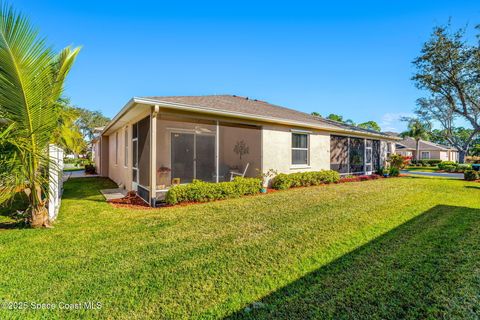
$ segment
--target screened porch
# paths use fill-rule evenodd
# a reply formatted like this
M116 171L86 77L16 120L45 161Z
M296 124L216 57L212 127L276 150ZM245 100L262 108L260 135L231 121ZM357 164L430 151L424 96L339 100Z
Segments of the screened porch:
M331 135L330 149L331 147L330 154L331 159L330 164L331 170L334 170L338 172L342 175L350 175L370 174L376 171L380 168L380 141L355 137Z
M261 127L252 125L167 114L160 113L154 118L147 118L134 125L139 132L132 134L132 143L134 155L132 174L133 182L139 195L146 200L150 198L150 202L163 199L166 192L172 185L191 183L195 179L210 182L216 182L229 181L237 176L252 177L257 176L261 168ZM153 180L155 187L150 187ZM154 141L149 140L154 137Z

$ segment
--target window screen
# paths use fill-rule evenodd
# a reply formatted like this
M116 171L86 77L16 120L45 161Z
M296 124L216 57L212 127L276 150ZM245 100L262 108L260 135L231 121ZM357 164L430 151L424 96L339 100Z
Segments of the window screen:
M297 165L307 165L308 163L308 134L292 133L292 164Z

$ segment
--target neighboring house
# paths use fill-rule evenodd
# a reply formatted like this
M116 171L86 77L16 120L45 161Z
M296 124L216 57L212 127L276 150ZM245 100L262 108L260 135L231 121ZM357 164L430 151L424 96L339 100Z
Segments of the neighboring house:
M134 190L145 200L153 205L161 198L172 184L191 182L195 179L214 182L229 181L233 172L248 177L253 177L271 168L284 173L330 169L336 170L343 174L370 174L385 164L388 154L394 152L396 138L377 132L335 122L294 110L247 98L229 95L181 96L132 98L104 129L95 142L95 161L99 174L110 178L128 190Z
M420 159L439 159L443 161L458 161L458 152L455 148L443 145L437 144L432 142L420 140L419 147ZM397 142L395 148L397 153L404 156L410 156L414 159L416 159L416 141L412 138L409 137Z

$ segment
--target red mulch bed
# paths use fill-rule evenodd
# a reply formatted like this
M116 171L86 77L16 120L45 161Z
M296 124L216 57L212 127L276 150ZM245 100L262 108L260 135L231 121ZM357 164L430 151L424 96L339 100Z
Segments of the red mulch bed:
M338 183L353 182L365 181L370 180L374 180L383 178L382 176L375 174L371 174L373 175L364 175L356 176L348 178L341 178Z
M129 208L136 209L140 208L145 209L154 209L151 207L141 198L133 191L129 191L125 197L118 199L114 199L107 201L109 203L116 207L125 208Z

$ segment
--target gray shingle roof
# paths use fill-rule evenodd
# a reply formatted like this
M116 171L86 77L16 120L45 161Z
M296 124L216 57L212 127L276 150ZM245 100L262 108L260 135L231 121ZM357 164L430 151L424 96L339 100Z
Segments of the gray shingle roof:
M426 141L420 140L419 145L419 149L422 151L432 151L437 150L444 151L454 149L453 147L438 144L428 141ZM408 137L398 142L397 143L397 149L401 149L416 150L416 143L415 139Z
M317 125L321 126L326 129L338 129L354 131L361 133L367 133L379 135L390 136L376 131L364 129L315 116L306 113L254 99L232 95L206 95L204 96L157 96L145 97L146 99L155 100L159 102L165 102L176 103L194 106L204 107L221 111L234 112L256 116L273 118L300 122Z

